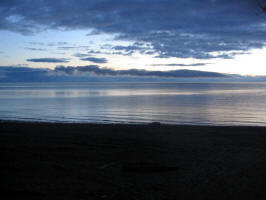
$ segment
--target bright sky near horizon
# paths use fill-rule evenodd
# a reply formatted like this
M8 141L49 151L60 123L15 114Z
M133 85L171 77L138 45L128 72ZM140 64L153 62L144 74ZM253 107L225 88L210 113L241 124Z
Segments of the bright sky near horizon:
M61 0L54 2L50 1L30 0L25 1L11 0L0 2L0 66L26 66L36 68L49 68L53 69L57 66L85 66L92 65L110 68L116 70L139 69L162 71L185 69L245 75L266 75L265 59L266 51L266 14L250 0L242 2L238 0L205 0L200 3L196 0L186 1L162 1L158 0L146 1L126 1L118 0L87 1Z

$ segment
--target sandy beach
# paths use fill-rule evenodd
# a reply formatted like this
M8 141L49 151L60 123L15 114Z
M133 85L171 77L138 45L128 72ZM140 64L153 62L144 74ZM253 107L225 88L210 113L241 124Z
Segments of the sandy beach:
M204 126L187 126L152 124L143 125L101 124L67 124L45 123L0 122L0 195L6 199L108 199L162 199L166 200L183 199L266 199L266 127L226 127Z

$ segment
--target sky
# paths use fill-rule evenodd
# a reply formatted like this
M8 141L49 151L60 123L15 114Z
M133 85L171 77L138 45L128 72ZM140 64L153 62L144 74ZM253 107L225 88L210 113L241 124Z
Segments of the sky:
M265 0L154 0L69 0L0 0L0 64L5 70L0 70L0 79L5 76L4 72L7 67L26 67L50 70L57 73L64 73L69 75L87 73L92 73L96 75L121 76L145 76L176 77L180 76L179 70L193 70L194 75L197 71L215 72L210 76L221 77L215 73L260 76L266 76L265 58L266 52L266 12L261 8L266 4ZM199 73L195 76L205 76L206 74Z

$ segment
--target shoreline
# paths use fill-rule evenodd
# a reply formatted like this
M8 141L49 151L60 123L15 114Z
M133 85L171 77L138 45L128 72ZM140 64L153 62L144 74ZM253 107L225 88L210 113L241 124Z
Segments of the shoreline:
M173 123L162 123L157 121L151 122L100 122L89 122L61 121L43 121L13 120L6 120L0 119L0 124L11 124L9 123L16 124L34 124L61 125L88 125L92 126L96 125L109 126L109 125L114 126L169 126L174 127L172 126L181 127L202 127L231 128L265 128L266 130L266 125L229 125L223 124L225 125L215 124L196 124L190 123L192 124L186 123L179 123L181 124Z
M10 198L41 199L158 199L176 199L180 198L187 199L256 199L266 197L266 127L222 126L203 126L152 124L88 124L13 122L0 121L0 195L6 199Z

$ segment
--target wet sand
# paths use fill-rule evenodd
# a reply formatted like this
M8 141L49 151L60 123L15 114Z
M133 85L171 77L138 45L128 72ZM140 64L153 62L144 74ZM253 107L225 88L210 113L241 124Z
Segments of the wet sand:
M161 199L165 200L186 199L266 199L266 127L228 127L161 125L157 124L149 125L122 125L38 123L0 122L0 199L7 199L107 199ZM137 166L137 170L132 170L131 166ZM158 170L158 166L164 166L163 170ZM142 166L147 167L142 171Z

